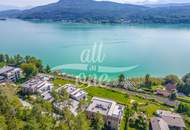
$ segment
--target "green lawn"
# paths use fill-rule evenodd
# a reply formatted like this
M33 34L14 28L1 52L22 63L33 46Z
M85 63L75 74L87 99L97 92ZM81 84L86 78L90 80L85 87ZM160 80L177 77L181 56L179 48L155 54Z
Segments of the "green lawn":
M109 99L116 101L116 102L121 104L130 106L131 105L131 101L135 101L138 102L139 106L139 110L144 112L147 113L148 119L153 116L154 112L156 112L156 110L161 109L168 110L169 108L156 102L146 99L140 96L130 95L126 94L124 91L115 89L113 88L104 88L96 86L97 87L93 86L87 87L87 85L83 84L83 87L86 92L88 92L88 98L90 101L92 97L95 96L96 96ZM52 82L56 85L62 85L66 84L71 83L75 84L75 82L73 81L58 79L56 79ZM123 122L122 120L120 130L124 130L125 124L125 118L123 118ZM134 130L136 129L130 128L128 129L130 130Z
M5 64L5 63L0 62L0 68L6 65Z
M115 90L109 88L105 88L92 86L85 88L88 85L82 84L84 86L82 86L88 94L90 100L93 96L96 96L113 100L117 102L118 103L125 105L131 105L131 101L135 101L138 102L139 106L141 110L146 112L148 115L148 117L151 117L156 110L161 109L167 109L168 107L162 105L143 98L144 97L138 96L125 94L123 91ZM52 82L56 85L60 85L69 84L67 83L75 84L75 82L73 81L66 80L60 79L56 79Z
M136 96L131 95L129 96L126 94L112 90L104 88L96 87L90 87L86 89L85 90L89 93L87 94L91 97L93 96L97 96L99 97L111 99L117 102L118 103L125 105L131 105L131 101L133 100L138 102L139 106L139 109L142 111L147 113L148 118L152 117L154 112L156 112L156 110L161 109L168 110L169 108L165 106L155 102L153 102L149 100L144 99Z
M84 90L87 91L89 96L96 96L104 98L111 99L121 104L128 105L129 105L130 100L129 99L127 95L128 94L123 94L119 92L112 90L107 89L98 87L89 87Z
M57 88L66 84L73 84L77 86L75 87L79 87L82 88L88 86L86 84L78 83L75 81L71 80L67 80L58 78L59 79L55 79L52 81L56 88Z
M181 97L183 96L181 96L177 98L180 99L178 100L188 103L190 103L190 97L186 96Z
M73 81L60 79L55 79L54 78L53 83L55 86L57 88L63 85L71 83L70 84L72 83L73 84L76 82Z
M147 103L149 104L140 107L140 111L142 111L146 112L146 113L148 117L149 118L155 115L152 115L155 113L153 112L157 112L155 111L160 109L163 110L168 110L168 107L160 105L156 103Z
M156 85L158 86L152 86L151 89L154 90L160 89L164 89L165 87L161 85Z

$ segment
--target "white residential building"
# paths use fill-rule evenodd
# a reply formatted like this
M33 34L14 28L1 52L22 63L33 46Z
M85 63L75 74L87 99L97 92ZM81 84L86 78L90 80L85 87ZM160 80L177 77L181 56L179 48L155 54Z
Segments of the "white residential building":
M73 99L69 99L70 105L68 106L68 102L66 100L65 102L53 103L54 108L58 110L58 111L62 110L66 107L70 107L69 108L70 112L75 116L77 116L78 113L77 110L79 106L79 101L77 101Z
M74 85L70 84L66 84L64 87L65 90L66 88L66 90L72 99L79 101L82 100L86 100L87 98L87 93L84 91L80 89L77 89Z
M15 82L19 79L20 79L22 72L23 71L19 68L8 66L6 66L0 69L0 82L8 81L9 82Z
M122 119L124 110L124 106L118 104L114 101L110 100L97 97L93 97L92 100L92 102L88 107L86 111L87 111L87 114L90 119L93 119L93 115L98 112L103 115L103 116L105 120L106 124L114 130L118 130L120 126L120 123Z
M44 77L44 75L40 74L36 76L29 80L23 84L22 83L23 88L23 92L26 93L32 94L37 93L41 95L45 100L52 100L53 97L51 96L50 92L51 92L53 88L53 84L49 82L49 78L48 77Z

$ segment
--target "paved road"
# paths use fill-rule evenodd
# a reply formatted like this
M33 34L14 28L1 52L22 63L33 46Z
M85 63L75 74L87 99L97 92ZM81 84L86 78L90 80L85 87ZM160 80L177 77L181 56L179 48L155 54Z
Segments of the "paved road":
M139 95L140 95L146 98L147 99L154 99L158 101L162 102L168 105L177 106L179 105L179 102L177 101L173 101L168 98L163 97L159 96L146 94L142 93L136 92L125 90L128 94Z

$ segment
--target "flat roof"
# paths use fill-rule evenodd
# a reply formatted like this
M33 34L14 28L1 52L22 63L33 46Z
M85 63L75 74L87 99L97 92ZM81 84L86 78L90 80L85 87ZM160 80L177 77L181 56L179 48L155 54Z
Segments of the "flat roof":
M70 84L66 84L65 86L64 84L64 87L69 94L70 94L77 90L77 89L74 85Z
M86 95L87 93L85 91L78 89L80 90L74 93L73 94L72 92L73 96L78 97L82 95Z
M161 118L157 117L152 117L150 121L151 121L151 124L152 130L169 130L168 124Z
M118 118L122 113L124 109L124 106L118 104L114 101L107 99L105 99L97 97L93 97L92 102L87 109L87 111L89 111L95 113L99 112L99 113L104 115L106 116L110 116Z
M79 104L79 102L70 98L69 100L71 104L69 108L69 109L72 113L75 117L78 113L77 111ZM53 105L57 108L61 110L68 106L67 102L68 103L67 101L63 101L65 102L54 103Z
M38 75L29 80L22 84L23 87L28 88L37 88L35 87L39 88L42 87L45 83L49 83L47 82L48 80L49 79L43 76L45 75L39 74Z
M181 118L181 115L180 115L176 113L174 113L170 111L161 110L157 110L157 114L160 116L165 116L176 117Z
M0 69L0 74L2 74L13 70L15 68L10 66L6 66Z
M38 78L31 78L33 79L29 80L22 84L23 87L27 88L31 88L32 87L33 88L34 86L34 88L39 86L40 85L45 83L47 81L42 80Z

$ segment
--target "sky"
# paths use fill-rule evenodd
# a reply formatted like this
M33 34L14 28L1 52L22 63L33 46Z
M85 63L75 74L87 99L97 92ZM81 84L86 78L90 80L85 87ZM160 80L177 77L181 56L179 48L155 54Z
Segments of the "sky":
M0 5L12 6L23 7L31 7L41 5L45 5L45 4L57 2L59 0L0 0ZM106 1L112 1L120 3L130 3L134 4L141 3L148 3L152 4L163 3L161 4L166 3L186 3L190 2L190 0L103 0ZM102 0L97 0L100 1Z

